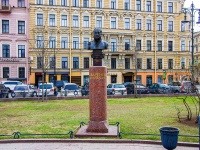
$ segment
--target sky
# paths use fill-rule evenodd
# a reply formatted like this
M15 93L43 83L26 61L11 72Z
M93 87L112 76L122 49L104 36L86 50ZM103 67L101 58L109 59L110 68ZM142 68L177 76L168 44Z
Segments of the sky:
M200 0L192 0L186 0L184 6L184 8L189 8L191 6L192 2L193 1L194 5L196 9L200 9ZM194 30L196 31L200 31L200 25L197 25L196 23L198 20L198 10L195 14L195 23Z

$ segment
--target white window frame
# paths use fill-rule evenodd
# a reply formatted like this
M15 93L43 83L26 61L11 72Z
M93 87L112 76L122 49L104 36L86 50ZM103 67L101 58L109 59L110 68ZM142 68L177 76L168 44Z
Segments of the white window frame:
M68 42L68 37L64 37L65 36L61 37L61 41L60 39L61 43L61 47L62 49L67 48L68 48ZM66 38L67 40L62 40L64 39L62 38ZM66 43L64 42L64 46L63 44L63 41L65 41L66 41Z
M117 39L115 38L111 38L110 41L111 45L110 43L111 48L110 46L111 49L111 52L117 52Z
M124 18L124 29L128 29L128 30L131 29L131 18ZM129 23L129 27L128 28L126 27L126 23ZM128 22L125 21L128 19Z
M186 51L186 44L185 40L181 40L180 42L181 46L181 51Z
M60 19L61 21L61 27L67 27L68 25L68 15L64 14L62 14ZM62 19L62 16L66 16L66 23L65 20Z
M95 21L96 19L96 27L103 28L103 16L97 16L96 17ZM100 18L101 17L101 27L97 26L97 18L99 17Z
M83 27L85 28L89 28L90 26L90 17L88 16L83 16ZM88 18L87 22L85 22L85 17L89 17Z

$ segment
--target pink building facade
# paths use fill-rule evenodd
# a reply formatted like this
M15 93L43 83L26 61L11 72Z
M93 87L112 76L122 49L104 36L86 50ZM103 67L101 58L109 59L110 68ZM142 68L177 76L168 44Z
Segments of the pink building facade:
M0 0L0 55L0 81L11 80L16 80L21 81L24 83L29 83L29 79L30 71L29 62L28 51L29 49L28 44L29 46L28 39L28 32L29 6L29 0Z

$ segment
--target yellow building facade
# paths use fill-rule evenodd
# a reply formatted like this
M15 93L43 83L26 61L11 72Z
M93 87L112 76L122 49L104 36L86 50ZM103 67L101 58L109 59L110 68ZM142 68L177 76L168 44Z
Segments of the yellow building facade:
M195 79L199 81L198 82L200 81L200 31L196 32L194 34L194 63L195 67L194 72Z
M103 66L107 66L107 83L114 83L133 82L137 79L141 83L145 85L149 85L156 82L169 83L174 80L179 80L182 76L190 74L189 70L191 58L190 32L188 25L181 24L184 15L180 13L184 2L179 0L168 1L164 0L75 0L30 0L30 17L29 54L31 62L30 64L31 68L30 83L36 85L41 80L42 70L45 72L45 79L47 82L52 81L54 74L58 80L65 80L82 85L89 80L89 67L92 66L91 50L87 50L87 42L93 40L92 33L95 27L102 28L103 35L103 40L107 41L109 45L108 49L104 51Z

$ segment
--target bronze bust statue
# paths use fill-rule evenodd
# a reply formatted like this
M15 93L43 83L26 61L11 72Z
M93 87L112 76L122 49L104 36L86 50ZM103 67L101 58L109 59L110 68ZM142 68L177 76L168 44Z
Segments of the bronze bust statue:
M89 42L88 45L88 49L91 50L103 50L108 48L108 43L102 40L101 38L102 34L102 30L99 28L95 28L93 32L94 41Z
M101 38L102 34L102 30L99 28L95 28L93 32L94 41L88 42L88 48L89 50L93 50L93 52L91 56L92 56L93 60L93 66L102 66L102 58L104 58L104 53L103 55L102 50L107 49L108 47L108 43L102 40Z

